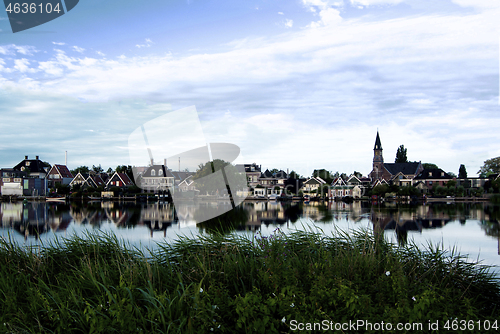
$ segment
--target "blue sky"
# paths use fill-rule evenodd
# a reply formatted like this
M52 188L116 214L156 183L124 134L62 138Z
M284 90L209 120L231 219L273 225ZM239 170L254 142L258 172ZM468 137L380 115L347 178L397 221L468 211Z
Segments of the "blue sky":
M64 163L64 152L68 150L68 167L99 164L106 168L129 163L127 138L138 126L170 111L196 105L207 141L233 143L241 148L240 162L261 164L265 168L292 169L309 176L314 168L351 173L355 170L367 175L370 171L377 128L380 132L386 162L393 162L398 145L406 145L409 160L435 163L445 170L458 173L459 164L465 164L469 175L474 175L485 159L500 156L499 73L499 44L498 21L500 4L487 0L337 0L185 1L81 0L73 10L55 20L25 31L13 34L4 11L0 17L0 167L12 167L28 155L53 163Z

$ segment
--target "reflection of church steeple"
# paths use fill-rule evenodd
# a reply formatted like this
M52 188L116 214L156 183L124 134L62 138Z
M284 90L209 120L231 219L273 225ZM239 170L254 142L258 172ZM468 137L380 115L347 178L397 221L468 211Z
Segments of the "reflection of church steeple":
M381 177L381 172L384 164L382 152L383 151L380 138L379 136L379 132L377 131L376 141L375 142L374 149L373 168L373 172L375 172L375 178L378 179Z

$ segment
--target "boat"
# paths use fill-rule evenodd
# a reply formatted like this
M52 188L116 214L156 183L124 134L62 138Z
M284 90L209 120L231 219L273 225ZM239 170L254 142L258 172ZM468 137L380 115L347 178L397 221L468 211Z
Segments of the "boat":
M46 197L46 202L64 202L66 201L66 197Z

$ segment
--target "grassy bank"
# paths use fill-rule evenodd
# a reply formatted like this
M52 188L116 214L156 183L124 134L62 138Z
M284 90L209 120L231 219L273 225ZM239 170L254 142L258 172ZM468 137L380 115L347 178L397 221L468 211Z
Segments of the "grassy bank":
M73 238L42 249L25 251L6 239L0 243L0 332L15 333L167 333L210 332L235 333L255 333L289 332L292 320L309 323L322 321L345 322L363 319L367 321L390 323L456 319L461 320L498 319L500 307L500 290L498 281L483 267L465 262L460 256L449 254L440 249L422 250L412 246L396 248L366 232L359 232L351 237L344 235L329 237L307 232L284 235L277 231L269 238L260 237L250 240L235 236L213 236L195 240L185 239L171 245L164 244L148 259L141 251L122 245L114 236L92 235L85 239Z

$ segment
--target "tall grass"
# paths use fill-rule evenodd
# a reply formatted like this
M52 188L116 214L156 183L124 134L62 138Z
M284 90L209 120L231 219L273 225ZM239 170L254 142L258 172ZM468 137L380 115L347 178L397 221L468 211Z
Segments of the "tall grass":
M268 237L258 235L253 239L235 235L214 235L183 239L171 244L159 244L156 251L147 253L119 241L113 234L94 234L57 241L40 249L22 247L8 239L0 239L0 333L136 333L243 332L289 332L291 320L311 323L325 320L339 322L362 319L373 322L425 322L429 320L470 319L497 319L500 303L500 288L498 280L487 267L468 262L458 254L433 246L422 249L414 245L396 247L366 230L329 236L311 232L282 233L278 230Z

